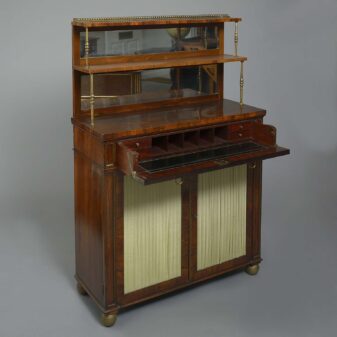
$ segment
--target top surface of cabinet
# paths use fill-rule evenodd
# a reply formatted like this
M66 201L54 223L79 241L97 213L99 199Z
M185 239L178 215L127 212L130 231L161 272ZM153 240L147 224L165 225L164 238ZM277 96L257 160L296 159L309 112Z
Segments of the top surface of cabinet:
M90 117L85 117L82 119L74 119L73 122L81 127L91 131L93 134L106 141L128 137L140 136L153 133L168 132L181 129L192 128L210 125L217 123L221 123L239 121L255 118L261 118L265 116L266 111L260 108L247 105L240 106L238 102L227 100L219 101L215 101L207 103L187 105L172 107L150 109L145 112L141 110L131 112L124 114L117 114L109 116L103 116L95 119L95 124L91 125Z

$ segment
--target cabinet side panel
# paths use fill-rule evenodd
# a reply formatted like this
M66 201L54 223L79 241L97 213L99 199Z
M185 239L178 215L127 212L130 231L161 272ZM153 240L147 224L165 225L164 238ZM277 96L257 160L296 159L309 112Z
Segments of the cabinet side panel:
M104 147L102 143L96 138L91 135L87 132L83 130L78 127L74 126L74 147L77 151L81 153L89 159L98 164L102 165L104 162Z
M242 165L235 167L206 173L198 175L198 197L197 238L197 271L246 255L246 211L247 189L247 165Z
M124 177L124 294L181 276L181 192L181 188L173 181L144 186L129 177Z
M102 245L102 231L101 206L102 180L102 173L94 164L81 154L75 152L75 183L75 223L76 245L76 276L93 296L101 303L103 294L102 289L103 283L102 260L103 256Z

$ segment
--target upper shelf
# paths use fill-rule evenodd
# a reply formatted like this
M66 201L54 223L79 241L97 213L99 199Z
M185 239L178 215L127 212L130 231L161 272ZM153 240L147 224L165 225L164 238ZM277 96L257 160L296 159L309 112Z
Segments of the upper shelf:
M183 67L203 65L216 64L231 62L247 61L247 58L242 56L238 56L223 54L225 55L212 55L204 56L186 57L174 58L159 60L150 60L125 63L127 62L122 62L106 64L95 65L85 66L74 65L73 68L78 71L84 73L90 74L101 73L107 73L129 71L133 71L151 69L157 69L175 67Z
M165 16L151 16L129 17L84 18L73 18L72 26L85 28L126 26L163 25L195 24L210 23L239 22L242 18L233 18L226 14L211 14L207 15L187 15Z

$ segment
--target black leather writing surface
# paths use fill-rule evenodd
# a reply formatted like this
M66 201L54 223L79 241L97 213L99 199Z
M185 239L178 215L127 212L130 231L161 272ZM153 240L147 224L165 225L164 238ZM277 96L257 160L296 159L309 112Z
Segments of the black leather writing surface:
M140 162L139 165L144 169L149 172L154 172L188 165L198 163L209 160L226 158L230 156L237 155L249 152L252 152L264 149L265 147L261 145L251 141L239 143L233 144L228 144L222 147L204 150L197 152L190 153L150 160Z

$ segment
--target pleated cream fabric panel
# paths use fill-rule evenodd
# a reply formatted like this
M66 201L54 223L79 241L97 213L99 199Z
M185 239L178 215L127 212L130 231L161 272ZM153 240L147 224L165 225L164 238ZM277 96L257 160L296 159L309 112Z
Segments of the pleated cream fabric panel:
M246 254L246 207L247 185L247 165L242 165L236 167L204 173L198 176L198 205L197 238L198 249L197 250L197 269L200 270L242 256Z
M130 177L124 177L124 294L171 279L181 275L181 187L173 181L159 183L147 186L142 185Z

